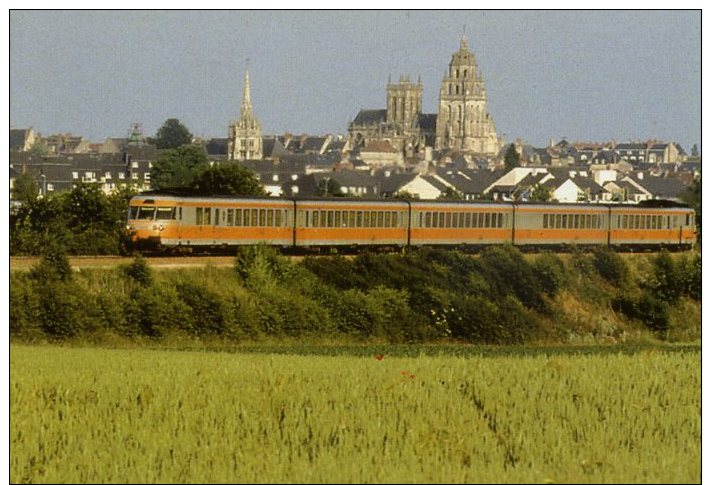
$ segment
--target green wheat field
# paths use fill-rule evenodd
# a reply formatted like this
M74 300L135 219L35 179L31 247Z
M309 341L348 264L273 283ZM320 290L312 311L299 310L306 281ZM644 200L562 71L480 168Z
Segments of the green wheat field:
M701 481L701 349L679 352L644 350L630 354L617 353L453 356L445 355L394 356L386 353L371 355L291 355L270 353L78 348L12 345L10 355L10 481L14 483L59 483L382 482L591 483L685 483Z

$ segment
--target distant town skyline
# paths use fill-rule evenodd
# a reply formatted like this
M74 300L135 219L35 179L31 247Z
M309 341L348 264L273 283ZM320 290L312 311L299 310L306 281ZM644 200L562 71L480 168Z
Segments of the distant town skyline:
M10 14L10 122L13 129L31 127L45 135L68 131L94 141L126 135L133 122L141 123L146 136L152 136L167 118L179 118L196 137L227 137L228 123L239 117L245 71L249 65L252 104L265 134L346 134L349 123L361 109L385 108L385 88L389 75L395 81L402 75L423 79L423 112L436 113L442 77L464 31L484 78L491 113L498 133L509 142L519 138L540 147L551 139L594 142L656 139L679 142L688 152L694 143L701 147L701 11L492 11L459 10L435 11L29 11L13 10Z

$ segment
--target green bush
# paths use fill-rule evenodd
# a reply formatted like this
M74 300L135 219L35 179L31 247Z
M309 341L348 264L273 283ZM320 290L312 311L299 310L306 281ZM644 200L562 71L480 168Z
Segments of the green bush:
M146 287L150 286L153 280L152 272L145 259L140 254L135 256L133 260L130 264L121 266L120 270L125 277L141 286Z
M601 277L612 284L618 287L622 287L628 282L629 274L629 269L625 260L620 255L610 248L604 247L594 249L592 262L594 267Z
M659 333L667 331L670 325L669 312L670 307L667 302L658 299L651 293L645 290L640 297L636 298L628 296L623 296L619 297L613 301L613 309L620 311L627 316L640 321L651 330Z
M561 259L556 254L545 253L537 256L532 265L533 272L535 277L538 281L543 292L553 297L566 283L568 276L565 265Z

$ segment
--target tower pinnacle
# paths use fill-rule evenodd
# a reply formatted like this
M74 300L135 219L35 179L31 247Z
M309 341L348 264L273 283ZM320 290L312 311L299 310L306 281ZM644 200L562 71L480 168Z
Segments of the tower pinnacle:
M468 46L465 34L462 34L462 36L460 42L460 51L468 51Z
M242 112L243 117L245 113L251 113L252 109L250 95L249 72L250 71L246 71L245 74L244 91L243 95Z

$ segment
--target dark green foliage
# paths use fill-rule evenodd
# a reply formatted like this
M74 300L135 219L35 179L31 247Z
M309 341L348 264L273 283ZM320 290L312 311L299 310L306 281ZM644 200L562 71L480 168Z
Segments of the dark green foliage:
M669 329L669 305L667 302L660 300L650 293L645 291L639 298L624 296L617 298L613 303L613 309L621 312L629 317L640 321L651 330L658 332L664 332Z
M540 285L542 291L550 296L554 296L565 284L568 278L567 270L564 263L556 254L545 253L536 257L532 265L533 272Z
M696 253L692 257L688 258L684 257L679 262L679 271L681 275L683 289L683 293L694 299L694 300L701 301L702 284L702 270L701 257L700 253Z
M235 162L230 162L212 166L202 165L199 169L191 183L191 187L195 189L197 193L208 195L216 194L235 195L265 195L264 189L252 171Z
M618 287L623 287L628 280L629 276L629 269L625 260L617 253L611 249L606 247L599 247L593 253L592 264L600 276L612 284Z
M11 192L11 200L17 201L24 204L30 203L38 199L39 192L39 188L34 177L28 173L24 173L15 179Z
M42 254L47 246L55 245L63 247L70 254L118 254L124 251L126 217L129 197L135 192L130 188L123 188L110 195L105 194L95 186L80 184L69 192L36 199L21 206L10 218L10 251L12 255L21 254Z
M520 155L516 149L515 144L511 143L508 148L506 152L504 158L504 162L505 168L508 172L512 169L520 166Z
M672 302L678 299L684 293L684 284L683 275L668 252L665 251L654 257L652 261L652 274L647 284L654 296L659 299L666 302Z
M145 259L140 254L135 256L131 263L120 268L123 274L132 281L143 287L148 287L152 283L153 275Z
M23 274L11 273L10 277L9 300L9 326L10 334L20 336L27 339L33 339L42 335L42 331L39 325L40 305L40 294L36 291L35 284Z
M501 246L492 246L485 249L481 254L477 262L478 271L491 288L491 296L515 295L525 307L543 309L545 305L541 297L542 291L541 284L535 276L532 268L517 249L509 244Z
M197 335L212 334L219 335L225 330L225 312L222 301L215 293L202 286L189 282L182 282L175 287L179 298L190 310L186 315L187 319L181 325L192 333Z
M186 145L163 151L158 154L158 159L151 169L151 186L156 189L183 187L191 187L196 175L202 170L206 169L208 165L207 155L203 147L195 145Z
M346 195L341 189L341 185L337 181L330 178L331 177L326 177L318 182L316 194L317 196L326 197L343 197Z
M149 287L136 289L130 296L127 302L125 311L126 319L126 331L133 335L139 334L154 338L158 338L172 330L178 330L190 333L194 331L193 318L193 313L190 307L181 300L174 286L166 285L153 285Z
M30 277L35 280L41 283L58 280L61 281L70 281L72 278L72 269L65 251L59 245L50 245L46 250L40 262L30 270Z
M152 140L158 149L174 149L192 143L192 135L188 129L176 118L168 118L158 130L154 139Z
M701 177L697 176L681 197L689 206L695 210L695 220L697 228L697 239L698 243L701 243L702 226L702 196Z
M460 192L455 189L451 187L447 187L445 191L436 198L439 200L464 200L463 196Z

